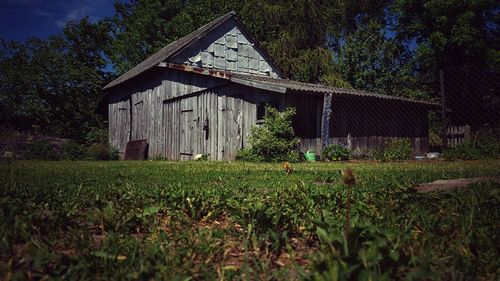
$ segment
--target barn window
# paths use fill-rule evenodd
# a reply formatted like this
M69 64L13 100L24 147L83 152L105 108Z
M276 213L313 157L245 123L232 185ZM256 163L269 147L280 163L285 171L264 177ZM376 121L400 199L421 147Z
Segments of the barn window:
M264 102L257 104L257 108L256 115L257 124L261 124L264 122L264 118L266 111L266 106L268 106L277 109L278 107L278 102L274 101L270 101L272 102Z

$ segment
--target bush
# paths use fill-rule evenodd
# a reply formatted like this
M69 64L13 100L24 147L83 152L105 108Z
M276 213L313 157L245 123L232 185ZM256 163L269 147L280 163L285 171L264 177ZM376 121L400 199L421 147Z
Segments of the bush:
M299 159L298 149L300 140L294 134L292 124L292 118L295 113L295 109L291 108L287 108L283 113L271 107L266 107L266 112L264 118L264 125L252 127L249 139L249 147L243 149L238 152L237 160L260 162L277 162L284 161L297 162Z
M104 144L108 142L108 130L97 127L90 127L84 138L85 139L85 143L89 144L100 143Z
M443 157L448 160L467 160L490 159L496 159L500 158L500 144L494 136L484 135L477 138L476 143L472 140L465 141L461 144L454 147L448 149L443 152Z
M109 145L110 153L110 160L119 160L119 152L118 148L112 145Z
M82 160L88 158L86 148L82 145L78 144L74 142L67 142L62 145L61 149L62 151L62 155L61 155L63 159L72 160Z
M97 160L118 160L119 158L119 152L117 148L113 146L106 144L97 143L92 145L88 148L88 154L92 159Z
M236 160L254 162L259 162L263 161L263 159L257 155L255 154L254 150L249 147L242 148L244 149L239 150L236 156Z
M38 141L29 145L28 150L26 154L26 158L28 159L37 160L58 160L61 158L60 157L59 153L55 150L53 145L46 141Z
M412 152L411 143L409 139L398 139L387 142L379 149L374 150L370 153L372 158L376 160L383 161L406 160L412 159Z
M334 161L348 160L352 158L352 156L351 151L347 148L341 145L337 144L328 144L323 150L321 155L323 159Z

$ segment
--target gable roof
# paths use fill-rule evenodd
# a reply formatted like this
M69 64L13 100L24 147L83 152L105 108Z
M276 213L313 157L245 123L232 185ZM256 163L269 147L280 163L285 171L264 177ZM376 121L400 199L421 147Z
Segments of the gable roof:
M262 50L263 54L268 60L272 62L271 56L266 51L245 27L237 17L234 11L232 11L217 19L203 26L202 27L186 36L179 39L164 47L125 73L106 85L103 89L109 89L139 75L144 72L156 66L160 63L172 57L222 24L230 19L234 19L244 33L252 39L260 50ZM284 77L284 75L278 66L273 65L277 70L280 76Z

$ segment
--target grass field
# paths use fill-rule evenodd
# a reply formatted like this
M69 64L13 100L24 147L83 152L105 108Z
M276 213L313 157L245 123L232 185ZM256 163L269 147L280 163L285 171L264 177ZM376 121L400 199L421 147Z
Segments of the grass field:
M481 184L459 191L417 193L411 187L418 183L461 177L500 175L500 162L313 163L294 164L292 175L286 175L281 164L264 164L205 162L34 162L0 163L0 280L53 278L105 280L119 279L210 280L252 279L379 280L433 280L492 280L500 278L500 186L496 184ZM357 181L352 192L351 226L348 236L344 235L347 188L339 182L340 170L347 166L353 168Z

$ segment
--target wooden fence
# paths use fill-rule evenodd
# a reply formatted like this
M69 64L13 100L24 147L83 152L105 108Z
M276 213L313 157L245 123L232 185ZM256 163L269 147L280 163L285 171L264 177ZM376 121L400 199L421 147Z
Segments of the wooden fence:
M469 125L464 125L466 126L456 126L448 127L447 132L447 145L450 147L454 147L462 143L467 140L470 140L471 136L471 129Z

